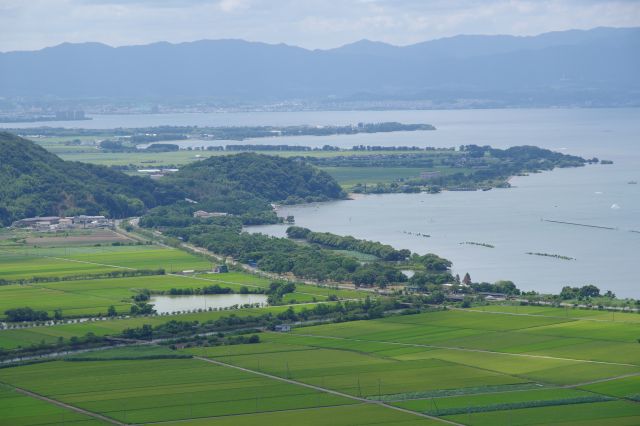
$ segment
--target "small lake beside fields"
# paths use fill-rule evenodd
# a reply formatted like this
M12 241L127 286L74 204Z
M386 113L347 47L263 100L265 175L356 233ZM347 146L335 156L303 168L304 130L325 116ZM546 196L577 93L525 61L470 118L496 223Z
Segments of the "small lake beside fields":
M191 311L200 309L204 310L226 308L236 305L255 304L267 304L267 296L262 294L209 294L205 295L162 295L152 296L149 303L154 305L155 310L160 314L170 313L180 311Z

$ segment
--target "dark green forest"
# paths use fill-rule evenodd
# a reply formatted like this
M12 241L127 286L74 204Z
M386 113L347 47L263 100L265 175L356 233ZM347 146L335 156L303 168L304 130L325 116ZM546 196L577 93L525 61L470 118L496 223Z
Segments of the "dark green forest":
M83 163L65 161L34 143L6 132L0 132L0 225L9 225L15 220L27 217L53 215L100 214L115 218L126 217L142 214L146 209L162 204L172 203L183 197L180 188L145 178L129 176L106 167Z
M344 198L345 194L335 180L325 173L301 161L254 154L242 154L212 158L188 165L175 174L160 180L131 176L107 167L63 160L33 142L5 132L0 132L0 224L7 226L17 219L28 217L55 215L70 216L80 214L104 215L113 218L122 218L141 215L154 207L165 206L162 217L189 215L196 210L218 211L247 216L245 223L270 223L276 219L269 204L273 202L294 203ZM186 198L196 202L187 203Z

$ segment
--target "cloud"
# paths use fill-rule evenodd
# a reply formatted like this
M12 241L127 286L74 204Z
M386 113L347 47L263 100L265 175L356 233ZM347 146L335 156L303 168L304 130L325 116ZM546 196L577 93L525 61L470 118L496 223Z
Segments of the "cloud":
M244 10L248 8L248 3L244 0L222 0L218 2L218 6L222 11L227 12L232 12L240 10Z
M99 41L112 45L138 44L164 40L174 42L221 38L237 38L274 43L284 43L311 48L330 48L364 38L402 45L459 34L505 34L530 35L550 31L577 28L585 29L600 26L640 26L640 2L633 0L337 0L38 0L23 1L0 0L0 51L34 49L65 42Z

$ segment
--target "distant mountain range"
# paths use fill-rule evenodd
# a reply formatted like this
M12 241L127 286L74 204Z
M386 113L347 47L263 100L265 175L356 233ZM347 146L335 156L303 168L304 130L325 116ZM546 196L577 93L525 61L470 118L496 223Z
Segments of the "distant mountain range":
M320 102L358 102L427 101L435 105L484 106L520 105L640 105L640 28L598 28L586 31L575 30L549 33L529 37L460 35L401 47L365 40L330 50L310 50L281 44L275 45L237 40L206 40L176 44L163 42L146 45L113 48L100 43L64 44L40 50L0 53L0 97L83 99L170 100L210 100L224 102L274 102L292 100Z

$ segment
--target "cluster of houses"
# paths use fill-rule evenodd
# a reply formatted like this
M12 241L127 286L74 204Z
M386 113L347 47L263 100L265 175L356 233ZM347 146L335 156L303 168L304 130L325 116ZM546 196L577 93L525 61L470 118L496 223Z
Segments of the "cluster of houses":
M11 226L17 228L34 230L39 231L53 231L75 229L102 228L112 229L115 225L113 219L108 219L104 216L98 216L81 215L77 216L69 217L50 216L27 218L16 221Z
M177 172L180 169L172 168L155 168L151 169L138 169L137 172L144 175L148 175L150 178L154 179L158 179L169 174Z
M222 212L208 212L201 210L199 210L193 213L193 218L203 218L220 217L231 216L231 214Z

